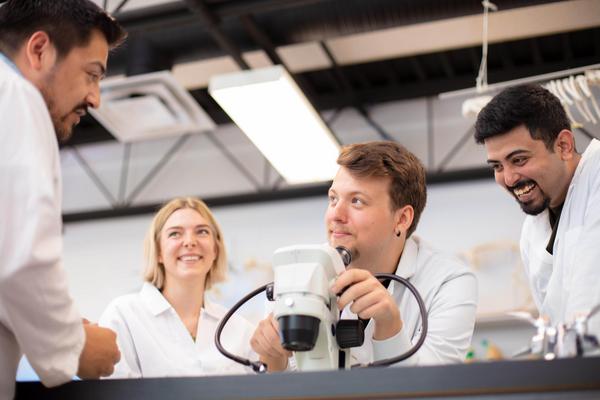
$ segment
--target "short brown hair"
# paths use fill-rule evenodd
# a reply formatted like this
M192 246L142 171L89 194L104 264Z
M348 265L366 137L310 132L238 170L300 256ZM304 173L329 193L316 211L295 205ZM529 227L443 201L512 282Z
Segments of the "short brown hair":
M407 237L411 235L417 227L419 219L426 203L426 177L425 168L418 158L403 146L395 142L387 141L374 141L344 146L337 160L339 165L348 169L351 174L361 177L391 177L389 189L392 211L408 205L412 206L414 210L414 217L411 225L407 233Z
M213 284L224 280L226 276L227 266L227 259L222 232L213 215L209 208L202 200L191 197L180 197L170 201L161 208L154 217L146 236L144 243L145 268L144 279L152 284L159 289L163 288L165 281L165 270L164 265L158 261L160 249L160 235L168 218L176 211L182 209L191 209L196 211L209 222L209 224L213 231L217 248L217 256L212 267L207 274L205 282L205 289L209 289Z

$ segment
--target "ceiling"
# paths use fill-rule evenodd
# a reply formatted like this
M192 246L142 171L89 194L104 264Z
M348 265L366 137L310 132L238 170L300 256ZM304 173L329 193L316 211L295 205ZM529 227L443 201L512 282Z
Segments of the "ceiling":
M124 4L115 15L130 33L129 41L111 56L109 74L135 74L173 68L197 101L218 124L231 123L230 119L207 93L206 85L211 74L273 63L282 59L314 106L320 111L353 107L364 113L372 104L420 97L473 87L481 59L481 22L482 6L480 1L430 0L200 0L165 2L140 8L140 1L109 1L107 8L113 10ZM490 43L488 61L488 81L492 83L600 63L600 1L574 1L506 0L496 1L499 11L490 15ZM83 133L74 135L71 145L115 139L89 116L77 129Z
M215 134L199 139L205 147L234 167L232 171L246 181L271 173L263 166L264 160L239 130L232 134L230 119L207 93L208 80L215 74L283 63L292 74L310 101L331 125L336 118L345 125L340 115L352 114L352 128L345 133L332 129L342 144L363 140L386 139L405 140L397 131L411 131L411 118L424 121L411 140L420 140L426 144L407 146L424 159L433 178L457 154L470 137L468 130L473 122L437 121L446 106L434 102L436 117L431 112L431 99L438 103L439 94L474 87L481 60L483 6L480 1L434 0L188 0L184 1L94 0L113 13L130 33L128 42L113 53L109 61L109 75L134 74L170 69L178 80L219 126ZM495 2L499 10L489 14L488 82L501 82L600 63L600 0L543 1L506 0ZM62 146L79 164L93 180L102 180L102 171L93 176L94 160L102 170L103 159L98 154L116 153L115 139L89 115L82 120L70 142ZM199 190L188 193L212 198L251 201L254 195L279 197L284 189L290 198L305 193L322 193L322 185L303 189L289 188L284 184L273 185L267 178L267 185L240 184L238 190L220 190L219 185L205 193ZM115 210L126 213L136 202L112 201L106 208L90 200L88 209L111 214ZM184 193L183 189L139 200L140 204L154 204L173 195ZM473 172L456 177L482 176L481 167L459 163L459 169ZM390 104L404 104L404 114L385 109ZM441 132L435 152L430 143L436 130ZM116 160L122 157L121 145L116 155L106 157ZM113 172L114 180L123 182L123 174ZM63 170L71 165L63 160ZM394 115L403 119L394 122Z

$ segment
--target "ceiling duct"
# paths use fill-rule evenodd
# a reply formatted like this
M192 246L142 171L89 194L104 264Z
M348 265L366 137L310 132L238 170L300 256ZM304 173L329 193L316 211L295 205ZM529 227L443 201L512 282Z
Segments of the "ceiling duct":
M174 77L170 71L173 65L173 59L170 51L139 35L132 35L127 44L127 54L126 75L108 79L102 82L101 87L102 102L99 109L90 111L93 117L121 142L132 142L213 130L216 126L214 122L179 82Z
M132 142L213 130L216 126L214 122L183 87L178 83L169 71L161 71L127 77L117 77L108 79L101 84L102 103L98 109L90 109L90 113L116 138L122 142Z

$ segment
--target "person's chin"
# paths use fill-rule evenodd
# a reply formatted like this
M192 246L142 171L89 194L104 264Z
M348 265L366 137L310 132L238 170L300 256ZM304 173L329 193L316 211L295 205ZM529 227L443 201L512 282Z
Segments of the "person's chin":
M64 143L68 141L72 136L74 128L75 125L67 124L66 124L59 127L55 127L56 134L57 138L60 143Z
M520 208L521 206L522 211L529 215L535 216L543 212L548 206L547 202L542 199L541 200L531 201L525 202L527 203L519 202Z

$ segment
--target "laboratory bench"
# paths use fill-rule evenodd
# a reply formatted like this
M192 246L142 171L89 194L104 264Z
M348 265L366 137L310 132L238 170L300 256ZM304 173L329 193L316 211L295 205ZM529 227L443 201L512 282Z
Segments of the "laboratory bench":
M47 389L38 382L18 382L16 399L83 399L88 400L103 399L122 400L143 399L216 399L295 399L454 399L458 398L479 399L600 399L600 357L546 361L542 360L502 361L442 366L354 369L345 371L297 372L257 375L116 380L74 381L53 389Z

